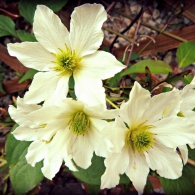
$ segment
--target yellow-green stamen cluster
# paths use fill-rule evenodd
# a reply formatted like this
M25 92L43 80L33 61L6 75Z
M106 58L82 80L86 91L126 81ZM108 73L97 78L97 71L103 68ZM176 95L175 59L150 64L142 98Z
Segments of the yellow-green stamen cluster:
M82 111L79 111L75 113L72 117L69 123L70 127L70 130L74 131L72 132L75 133L77 135L84 135L85 132L89 129L90 123L89 117Z
M66 44L66 48L65 50L59 49L60 52L57 54L55 54L56 59L53 62L56 64L52 69L59 71L63 74L65 72L67 72L72 73L77 67L78 69L79 63L80 62L82 58L77 58L76 55L75 51L71 51Z
M181 110L180 112L178 112L177 116L180 117L185 117L185 116Z
M130 148L133 150L134 153L136 149L140 154L142 154L147 150L151 148L154 142L153 139L153 133L149 131L153 126L149 125L145 125L145 126L141 124L141 125L134 129L128 131L126 138L126 145L131 147Z

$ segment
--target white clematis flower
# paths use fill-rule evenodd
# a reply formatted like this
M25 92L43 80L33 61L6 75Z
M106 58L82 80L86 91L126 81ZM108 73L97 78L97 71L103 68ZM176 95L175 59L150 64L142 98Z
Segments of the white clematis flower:
M178 145L184 145L188 143L194 143L195 137L193 126L185 118L177 117L177 114L179 110L181 101L177 90L150 97L150 93L135 82L131 92L129 101L121 105L119 112L119 115L114 122L110 122L108 126L103 131L105 136L107 136L112 141L114 148L109 156L105 160L106 171L101 178L101 188L111 188L116 186L119 182L119 175L125 173L129 177L139 194L142 194L147 178L149 171L149 169L156 170L160 176L171 179L175 179L181 176L183 164L181 159L175 150Z
M194 77L190 84L186 85L182 90L178 90L181 97L182 101L180 109L180 111L177 116L184 117L194 125L194 134L195 132L195 113L193 110L195 107L195 77ZM186 164L188 159L188 149L186 145L183 145L178 147L181 153L184 164ZM189 145L193 150L195 147L195 143L193 144L189 144Z
M18 104L17 108L10 106L9 109L10 116L20 125L14 130L13 134L17 140L33 141L30 145L26 156L27 162L33 166L39 161L43 160L44 164L42 171L45 177L52 179L59 170L63 161L65 161L66 166L73 171L77 170L72 160L79 166L85 169L91 165L91 159L95 151L96 155L105 157L112 146L111 142L102 136L102 130L108 123L107 121L101 119L112 119L118 111L116 110L105 110L105 105L87 106L83 102L70 99L63 100L60 107L56 105L48 106L26 105L23 99L18 98L17 102ZM16 113L20 113L17 116Z
M109 78L122 70L125 66L120 63L112 54L102 51L97 51L103 40L103 33L101 29L103 23L107 18L107 14L103 6L99 4L85 4L76 8L71 15L70 32L67 29L61 22L59 17L53 13L54 12L44 5L38 5L35 13L33 27L35 36L38 42L28 42L8 44L8 50L10 55L16 57L27 67L39 70L40 72L36 74L30 87L24 98L27 104L32 104L47 101L44 103L57 103L66 98L68 91L68 82L71 75L73 75L75 82L75 93L78 99L91 105L95 105L101 103L105 104L105 90L102 86L102 80Z

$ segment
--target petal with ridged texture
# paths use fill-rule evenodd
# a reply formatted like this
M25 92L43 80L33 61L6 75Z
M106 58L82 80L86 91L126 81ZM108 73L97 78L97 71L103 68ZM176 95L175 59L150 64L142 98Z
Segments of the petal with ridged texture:
M91 54L98 50L100 46L102 43L104 35L102 30L101 30L103 22L107 19L107 14L103 6L99 4L84 4L84 5L77 7L73 12L71 16L70 31L70 38L71 46L72 50L74 50L78 56L82 57L86 55Z
M128 149L125 147L124 146L120 153L113 153L105 159L104 163L106 167L106 169L104 173L101 178L101 189L108 188L112 188L119 184L119 179L120 179L119 175L124 173L126 170L129 163L129 158Z
M66 48L65 43L68 47L70 46L69 39L69 33L67 29L62 23L59 17L55 14L54 14L52 10L47 7L43 5L38 5L36 10L35 13L33 27L34 33L36 38L43 47L50 52L57 53L59 53L59 48L63 50L64 49Z
M23 42L21 43L8 44L8 51L11 56L13 56L17 57L20 62L24 64L23 65L29 68L32 68L41 71L49 71L52 66L53 68L54 64L52 61L54 61L55 57L54 55L49 52L44 48L37 42Z
M154 137L157 142L162 144L163 145L171 148L175 148L181 145L190 144L195 143L194 125L189 122L186 118L174 116L172 117L168 117L153 123L154 128L150 129L152 130L150 131L154 133Z
M85 74L87 73L86 72L78 71L75 75L74 73L75 85L75 93L78 99L78 100L82 101L90 106L94 106L100 104L106 104L106 101L105 90L102 85L103 85L101 80L98 78L96 78L92 77L90 73Z
M130 149L129 152L129 164L125 173L129 177L132 182L134 186L138 192L139 195L143 193L143 190L147 180L147 178L149 171L149 167L146 162L144 155L140 155L140 154L136 152L134 154Z
M182 175L182 170L183 166L181 158L179 156L175 150L171 148L168 148L162 145L158 144L154 144L152 148L151 148L146 152L145 153L146 160L149 166L152 170L157 170L157 173L161 176L170 179L176 179Z
M99 78L103 80L114 76L115 74L119 72L126 67L120 62L111 54L107 52L102 51L98 51L90 55L84 56L80 63L80 67L81 66L83 72L87 72L97 78Z

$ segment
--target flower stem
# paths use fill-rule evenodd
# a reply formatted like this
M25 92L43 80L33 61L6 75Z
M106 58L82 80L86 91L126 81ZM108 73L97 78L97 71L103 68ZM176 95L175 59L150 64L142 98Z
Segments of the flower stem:
M106 101L113 107L117 109L119 109L119 107L117 106L107 98L106 97Z

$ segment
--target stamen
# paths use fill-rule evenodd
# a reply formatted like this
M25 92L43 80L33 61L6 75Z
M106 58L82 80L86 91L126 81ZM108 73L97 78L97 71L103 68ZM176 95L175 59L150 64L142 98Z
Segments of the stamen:
M85 132L89 129L90 123L89 117L82 111L78 111L80 112L76 112L73 116L69 123L70 127L70 130L74 131L72 132L75 133L77 135L84 135Z

